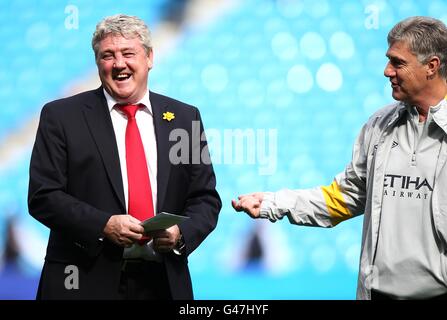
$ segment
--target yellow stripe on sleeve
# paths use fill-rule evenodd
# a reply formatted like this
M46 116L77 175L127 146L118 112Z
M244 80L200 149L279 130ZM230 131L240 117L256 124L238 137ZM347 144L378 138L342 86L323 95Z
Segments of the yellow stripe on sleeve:
M334 225L339 223L352 217L352 214L348 208L343 198L342 194L335 179L332 184L328 186L321 187L323 193L327 208Z

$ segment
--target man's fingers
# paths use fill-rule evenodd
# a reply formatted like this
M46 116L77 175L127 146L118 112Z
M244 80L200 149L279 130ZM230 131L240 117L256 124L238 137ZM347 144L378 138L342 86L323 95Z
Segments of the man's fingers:
M243 197L238 201L232 200L232 204L233 208L237 211L243 211L247 212L255 208L259 208L261 203L259 200L249 196L247 197Z
M168 231L164 229L159 229L161 230L155 230L150 232L149 234L154 238L169 238L169 234L170 235Z
M120 232L120 238L121 238L127 239L130 243L131 244L135 242L136 241L141 240L144 234L144 228L141 226L137 224L133 223L129 223L124 226L123 227ZM128 244L127 241L126 244Z
M105 235L113 242L122 247L126 247L130 246L134 243L142 238L144 234L144 228L140 224L139 220L129 215L113 215L109 220L104 230Z
M135 233L144 234L144 227L138 224L132 223L130 224L129 225L129 229L130 231Z
M127 215L129 221L135 224L140 225L141 221L131 215Z
M249 210L253 208L259 207L261 203L259 200L259 199L249 196L251 197L246 197L241 199L239 202L239 206L243 208L245 210Z
M133 243L133 241L128 238L127 238L123 236L116 238L116 243L121 246L124 247L130 247Z
M133 245L135 243L142 240L144 236L142 234L129 231L119 234L116 238L116 240L115 242L119 245L123 247L129 247Z
M124 235L131 238L132 239L137 240L141 239L141 237L144 233L144 227L140 225L140 220L139 220L134 217L130 215L127 215L127 222L126 220L123 226Z
M239 202L235 200L232 200L232 204L233 208L237 211L242 211L242 207L241 207Z
M141 221L132 216L129 215L129 223L130 221L129 229L135 232L140 233L144 233L144 228L141 224Z
M173 239L165 238L154 238L154 245L156 245L158 247L171 247L175 245L175 241L174 243Z
M141 239L143 236L143 234L141 233L137 233L129 231L125 233L125 237L133 241L137 241Z
M254 218L258 218L259 216L263 197L263 193L255 193L253 194L240 196L238 197L239 201L233 200L232 201L232 205L235 210L239 212L239 211L243 211L247 213L249 215Z
M153 241L153 247L155 251L160 252L167 252L171 251L174 247L175 245L175 241L174 243L173 239L167 238L154 238Z
M252 194L247 194L239 195L238 198L239 200L248 199L246 198L251 198L255 197L256 194L254 193L250 193Z

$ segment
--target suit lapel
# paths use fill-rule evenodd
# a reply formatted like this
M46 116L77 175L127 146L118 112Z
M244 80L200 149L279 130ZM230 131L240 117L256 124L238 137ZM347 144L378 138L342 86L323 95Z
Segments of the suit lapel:
M167 105L161 100L157 94L150 92L150 99L153 115L154 126L157 146L157 205L156 212L159 213L163 205L169 178L170 168L169 151L171 143L169 140L169 135L171 131L172 127L168 121L163 120L163 113L167 111Z
M106 100L102 91L102 87L94 91L93 98L84 105L84 115L89 128L101 156L108 176L122 207L123 213L127 212L125 204L123 185L121 174L119 155L114 131L110 113L108 109Z

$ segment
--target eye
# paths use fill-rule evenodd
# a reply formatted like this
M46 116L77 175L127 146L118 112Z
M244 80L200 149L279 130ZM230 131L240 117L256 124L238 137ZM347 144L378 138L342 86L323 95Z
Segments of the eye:
M390 59L390 63L395 67L398 68L404 65L404 61L403 61L399 59L392 59L394 58Z
M123 55L124 57L129 58L134 56L136 54L133 52L125 52Z
M109 60L113 58L113 55L109 53L105 53L101 55L101 58L104 60Z

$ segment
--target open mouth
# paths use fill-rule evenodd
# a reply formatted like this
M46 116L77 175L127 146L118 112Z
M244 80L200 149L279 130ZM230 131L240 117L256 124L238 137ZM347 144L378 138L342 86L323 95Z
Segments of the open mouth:
M128 73L120 73L113 76L114 81L115 80L121 82L123 82L131 78L132 74Z

